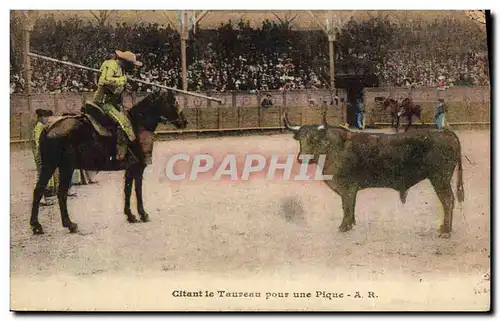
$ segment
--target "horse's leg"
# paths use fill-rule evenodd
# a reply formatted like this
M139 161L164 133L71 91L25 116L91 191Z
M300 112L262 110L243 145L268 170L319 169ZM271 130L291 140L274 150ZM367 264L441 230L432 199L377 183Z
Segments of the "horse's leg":
M408 131L408 130L412 123L412 115L409 115L408 118L408 124L406 128L405 127L405 132Z
M137 206L138 212L140 215L142 221L144 222L148 222L149 220L149 216L144 209L143 203L142 190L143 173L146 166L138 165L137 168L134 173L135 186L135 190L137 202Z
M62 222L62 226L69 229L70 233L74 233L78 232L78 225L70 220L67 208L67 203L68 191L71 185L71 182L74 169L70 166L65 164L59 167L59 171L60 175L60 179L58 191L58 198L61 215Z
M130 199L132 190L132 186L134 178L133 167L131 168L126 169L124 177L124 189L125 199L124 208L124 212L127 217L127 221L130 223L135 223L139 221L136 218L132 213L130 207Z
M418 112L417 116L420 121L422 124L423 125L425 125L424 121L422 120L420 112L419 114Z
M39 209L40 201L43 196L46 187L50 179L53 175L55 171L55 165L51 164L43 164L41 168L39 177L33 193L33 197L32 210L30 222L31 227L34 234L44 234L43 229L41 225L38 220Z

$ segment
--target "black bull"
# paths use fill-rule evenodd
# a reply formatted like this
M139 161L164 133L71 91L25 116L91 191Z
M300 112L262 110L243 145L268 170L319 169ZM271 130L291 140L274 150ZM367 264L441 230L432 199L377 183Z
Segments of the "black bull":
M451 186L451 178L458 163L457 178L457 195L459 203L464 201L463 176L460 141L454 132L447 130L442 131L434 130L422 130L397 134L353 132L345 128L328 125L324 119L323 125L313 125L295 126L291 125L285 113L284 120L285 126L295 132L294 138L300 142L300 150L299 155L314 155L310 163L317 163L320 155L326 155L322 174L334 176L331 180L325 180L326 184L342 198L343 218L339 230L343 232L349 230L356 224L355 215L356 192L366 188L390 188L400 192L401 201L405 203L408 189L424 180L429 179L443 205L444 213L443 221L439 229L440 237L448 238L452 229L454 198Z

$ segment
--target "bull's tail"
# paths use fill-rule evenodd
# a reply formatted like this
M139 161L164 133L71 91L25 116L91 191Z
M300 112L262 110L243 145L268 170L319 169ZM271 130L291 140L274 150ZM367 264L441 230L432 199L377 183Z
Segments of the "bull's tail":
M460 202L464 202L464 195L463 176L462 155L461 148L461 144L459 139L455 132L450 130L454 135L458 142L458 147L459 151L458 156L457 179L457 193L458 201Z
M449 128L445 128L445 130L449 132L454 136L457 141L458 145L458 154L457 181L457 193L458 201L460 202L464 202L464 195L463 176L462 155L461 149L461 145L460 140L454 131Z
M461 152L458 160L457 177L457 195L459 203L464 201L464 196L463 177L463 172L462 161Z

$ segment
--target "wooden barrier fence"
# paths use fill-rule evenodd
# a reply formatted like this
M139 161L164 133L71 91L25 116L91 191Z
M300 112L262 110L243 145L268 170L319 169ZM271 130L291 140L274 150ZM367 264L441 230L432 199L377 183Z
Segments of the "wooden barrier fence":
M322 90L283 92L275 91L252 94L236 92L228 93L204 93L222 100L221 105L196 97L178 97L180 103L185 106L185 113L190 125L183 132L218 132L241 130L278 129L282 128L281 117L286 110L292 122L296 124L317 124L321 121L323 112L326 111L327 121L332 124L339 124L347 121L347 96L345 91L339 90L338 104L331 105L332 96L330 91ZM433 88L420 88L411 90L404 88L365 88L364 95L366 124L370 126L390 122L389 114L375 103L375 97L390 96L398 99L402 93L405 97L411 97L416 103L421 105L423 120L427 123L432 123L437 98L444 98L448 108L447 120L451 123L490 123L490 87L454 87L443 92ZM27 96L20 94L11 94L10 138L12 142L29 140L35 119L35 109L40 108L52 110L56 115L68 112L78 113L84 101L91 99L93 93L62 93L60 94L39 94L31 96L31 106L29 106ZM124 104L128 108L145 96L131 94L125 97ZM274 105L269 108L260 108L261 102L266 94L270 94ZM159 125L158 133L180 132L171 126Z

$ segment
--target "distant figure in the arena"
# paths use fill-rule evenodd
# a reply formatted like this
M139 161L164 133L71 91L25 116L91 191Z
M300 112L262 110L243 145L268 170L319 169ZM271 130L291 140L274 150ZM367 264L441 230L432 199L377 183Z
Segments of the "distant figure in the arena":
M364 118L364 114L365 108L363 103L361 99L357 99L356 103L357 107L357 125L358 129L364 129L365 125Z
M404 114L405 110L403 104L404 100L406 99L403 94L401 94L399 99L396 100L398 105L398 107L400 107L399 111L397 115L400 117Z
M438 98L438 104L436 105L436 109L434 119L434 121L438 129L441 130L446 126L446 122L445 115L446 109L444 103L444 99L440 98L439 100Z
M116 50L114 55L104 62L100 69L101 74L98 83L97 89L94 95L93 102L99 106L113 119L118 123L122 130L118 129L117 134L117 160L123 160L127 151L128 146L127 137L132 142L137 141L131 124L127 117L123 113L123 107L122 94L127 82L126 73L131 71L135 66L139 67L143 64L136 60L136 55L129 51L124 52Z
M330 103L330 106L335 106L333 107L339 106L340 98L336 93L334 96L332 95Z
M34 157L37 170L37 179L39 175L41 167L40 146L40 136L44 127L48 123L49 117L53 116L52 110L38 109L36 110L37 120L33 130L32 143L32 149ZM57 170L49 181L47 185L46 191L44 195L45 200L46 201L42 204L48 206L53 205L54 201L53 199L56 195L59 181L58 171ZM71 187L67 195L70 197L75 197L76 194Z
M47 123L48 117L53 116L53 112L50 110L40 109L36 109L37 120L33 130L32 137L32 151L33 153L37 171L37 180L40 173L41 165L41 160L39 150L39 141L44 125ZM56 174L48 182L44 196L45 201L42 205L51 205L55 202L51 198L55 197L56 191Z
M262 108L269 108L273 106L272 99L271 100L272 96L270 94L266 94L266 97L262 100L261 105Z

